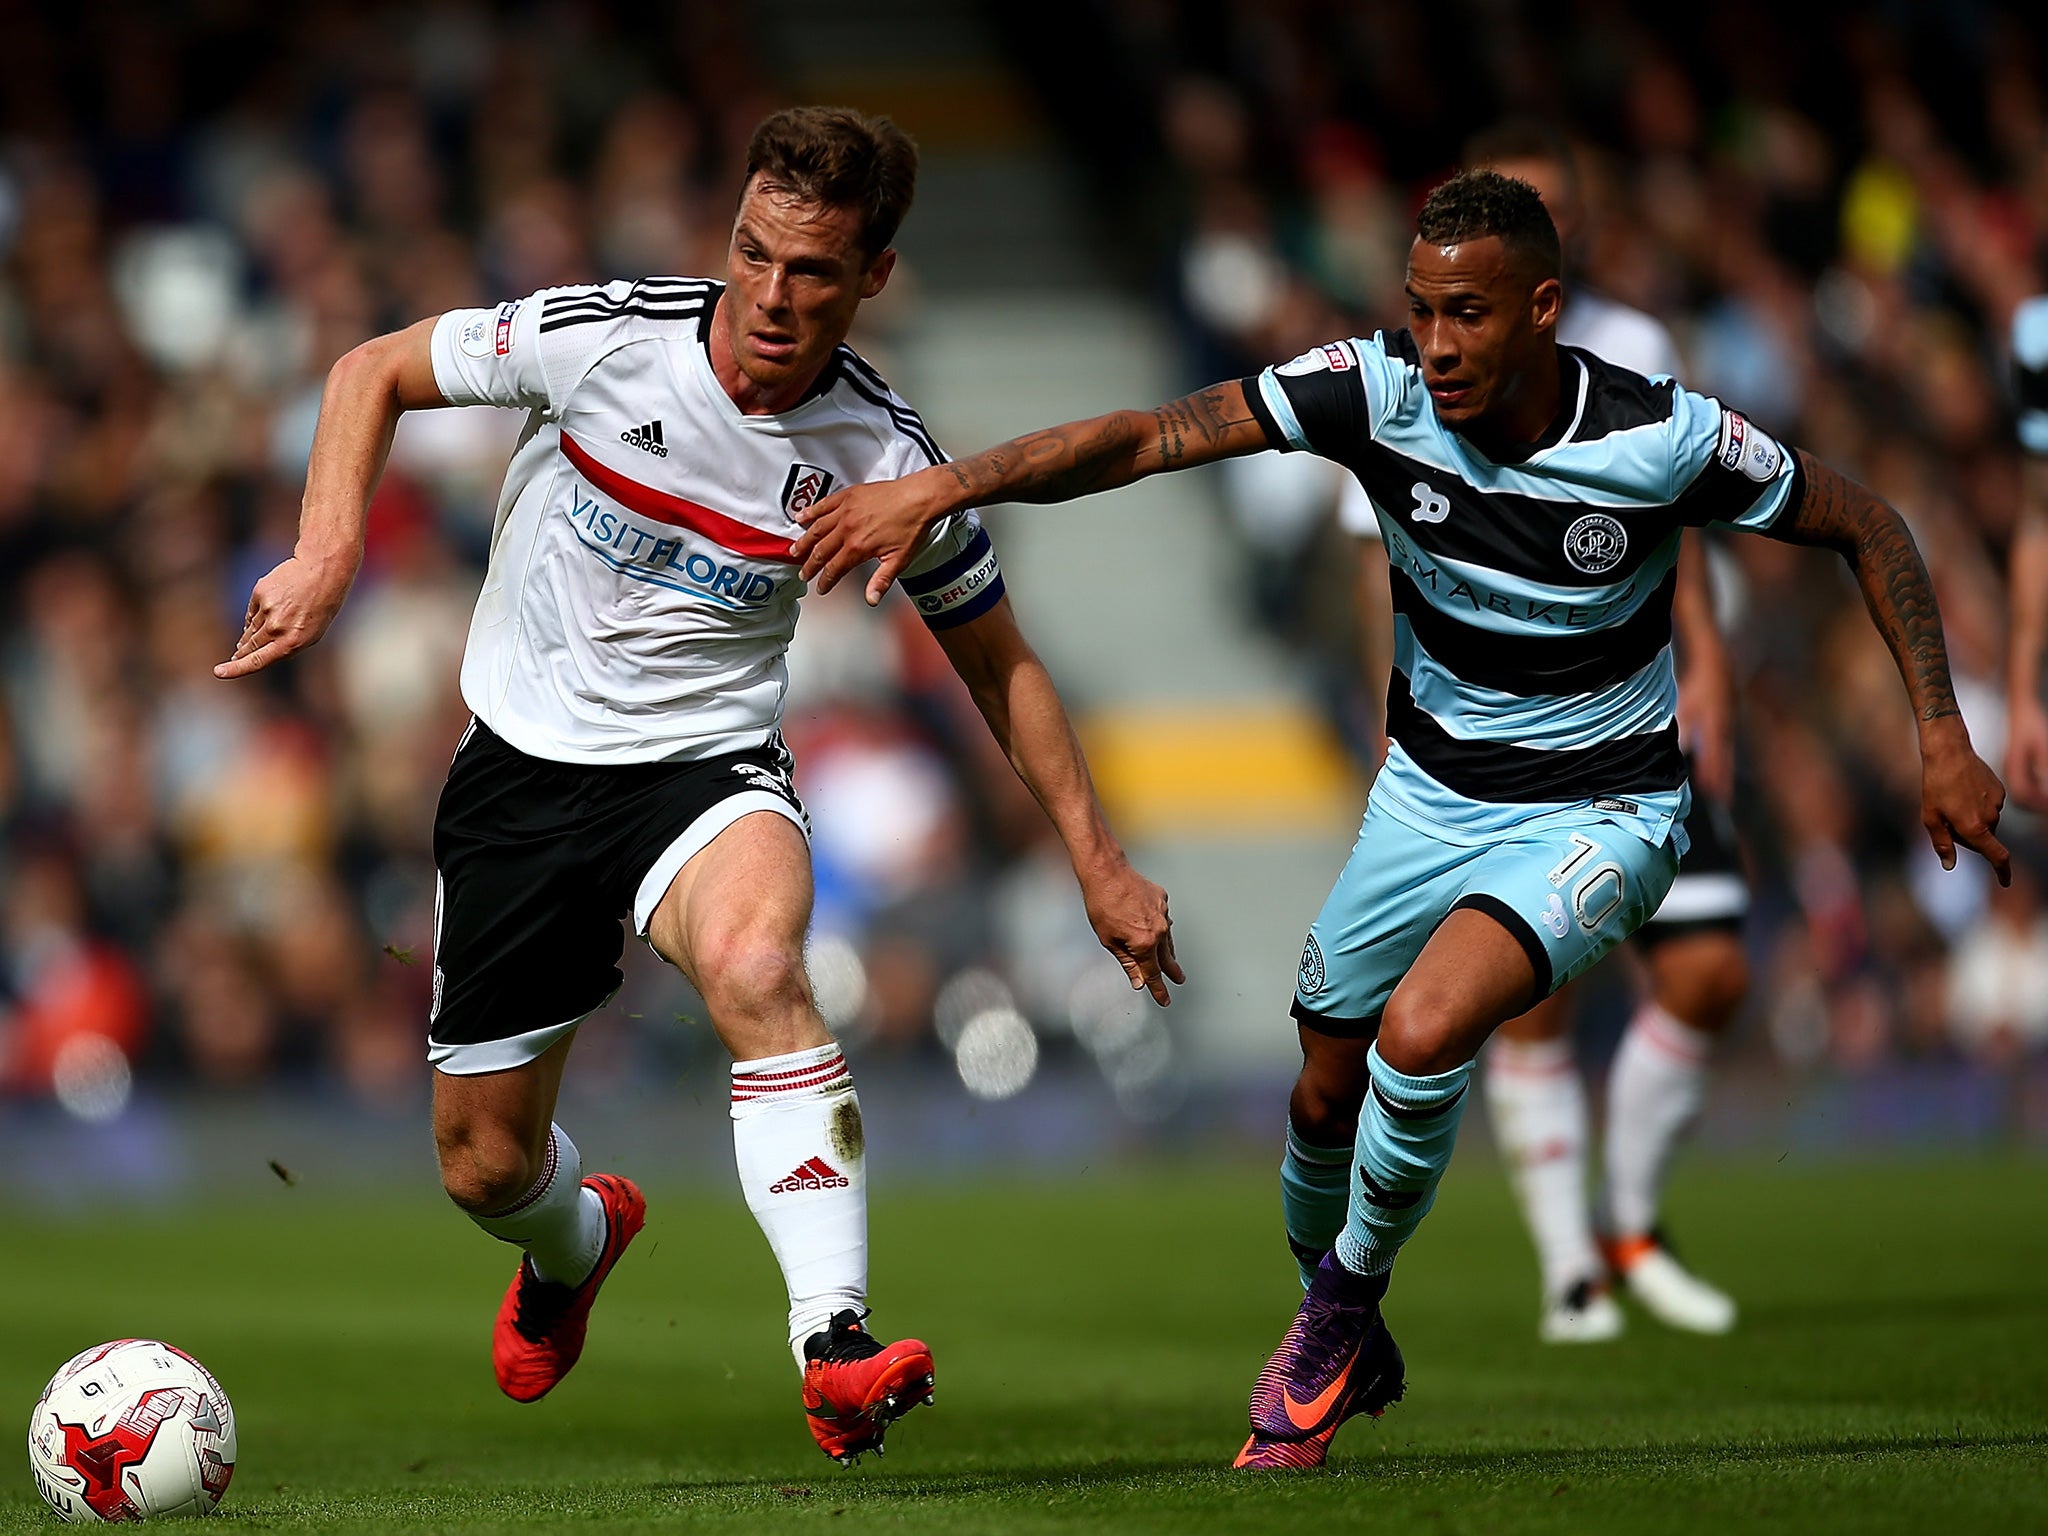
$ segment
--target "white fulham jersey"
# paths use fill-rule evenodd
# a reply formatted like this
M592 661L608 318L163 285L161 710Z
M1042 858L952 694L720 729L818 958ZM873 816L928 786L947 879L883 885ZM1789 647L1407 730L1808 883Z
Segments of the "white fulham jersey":
M481 721L520 751L547 760L599 764L695 759L760 746L777 730L787 685L786 654L804 589L790 545L800 531L791 514L845 485L896 478L944 460L919 418L853 350L842 346L803 403L777 415L744 415L713 375L707 349L720 283L676 277L552 289L490 309L450 311L435 326L430 347L437 385L448 403L524 407L532 412L500 493L488 570L471 623L460 679L465 702ZM994 607L1004 590L993 550L971 511L939 524L901 582L932 628L967 622Z

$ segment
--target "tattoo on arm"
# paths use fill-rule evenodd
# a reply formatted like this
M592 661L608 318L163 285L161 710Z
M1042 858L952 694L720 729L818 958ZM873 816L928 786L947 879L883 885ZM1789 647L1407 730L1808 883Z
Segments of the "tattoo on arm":
M1240 385L1212 387L1159 407L1152 413L1157 427L1157 464L1146 469L1172 469L1188 457L1192 440L1200 462L1229 453L1233 430L1256 426L1255 419L1244 403Z
M1788 542L1826 547L1838 551L1855 572L1870 614L1894 656L1920 722L1960 715L1950 676L1941 622L1930 578L1903 518L1873 492L1800 452L1802 495L1772 534Z
M1123 411L1034 432L950 466L968 501L1056 502L1122 486L1144 476L1265 448L1263 431L1244 402L1240 385L1217 385L1148 412Z

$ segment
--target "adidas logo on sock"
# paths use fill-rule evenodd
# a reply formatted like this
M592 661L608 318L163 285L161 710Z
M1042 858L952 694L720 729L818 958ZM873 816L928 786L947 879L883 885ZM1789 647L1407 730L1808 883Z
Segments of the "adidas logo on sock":
M770 1195L803 1191L850 1187L850 1180L819 1157L814 1156L769 1187Z
M620 436L625 443L660 457L666 457L668 451L664 444L662 422L657 419L646 424L623 431Z

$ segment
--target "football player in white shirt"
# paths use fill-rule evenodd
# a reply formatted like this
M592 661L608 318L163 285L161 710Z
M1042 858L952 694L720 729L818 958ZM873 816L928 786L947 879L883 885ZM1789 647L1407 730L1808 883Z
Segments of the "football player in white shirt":
M1482 1079L1492 1128L1538 1254L1541 1279L1540 1338L1553 1343L1602 1342L1622 1332L1625 1318L1610 1291L1610 1275L1667 1326L1715 1334L1734 1326L1735 1302L1678 1263L1662 1236L1658 1207L1671 1156L1701 1108L1715 1044L1735 1021L1749 984L1740 931L1749 898L1727 810L1734 779L1732 671L1714 615L1699 534L1685 538L1672 610L1680 664L1681 715L1696 799L1686 826L1692 846L1663 905L1632 941L1644 962L1651 989L1631 1020L1610 1070L1598 1235L1587 1176L1590 1117L1572 1046L1573 988L1561 989L1495 1033ZM1670 334L1656 318L1575 283L1557 326L1558 340L1648 377L1677 374L1679 359ZM1583 222L1582 197L1569 146L1538 123L1510 123L1474 138L1465 158L1534 185L1549 208L1568 256ZM1384 685L1391 661L1392 618L1379 522L1356 477L1345 475L1339 495L1338 519L1360 550L1359 597L1368 686Z
M484 1230L525 1250L497 1317L492 1350L500 1388L520 1402L540 1398L576 1363L596 1292L645 1217L641 1193L623 1177L583 1173L577 1149L551 1118L575 1026L619 985L623 918L695 986L733 1060L731 1117L742 1189L782 1268L808 1426L827 1455L850 1464L933 1389L931 1352L914 1338L886 1346L868 1332L864 1127L845 1061L813 1002L802 958L813 897L806 824L778 729L801 582L790 515L838 486L899 476L942 461L916 414L844 343L859 304L882 290L896 261L891 242L913 195L917 151L893 124L841 109L799 107L768 118L753 135L723 283L674 277L549 290L490 309L453 312L364 344L336 363L326 385L294 555L258 582L226 678L250 674L318 640L342 605L362 557L365 510L402 411L482 402L532 412L509 468L461 674L473 721L456 754L436 819L437 923L430 1045L435 1135L446 1192ZM1159 1002L1179 979L1164 892L1133 871L1105 822L1078 745L1046 670L1019 633L988 538L971 511L932 531L904 583L1005 750L1065 840L1098 938Z

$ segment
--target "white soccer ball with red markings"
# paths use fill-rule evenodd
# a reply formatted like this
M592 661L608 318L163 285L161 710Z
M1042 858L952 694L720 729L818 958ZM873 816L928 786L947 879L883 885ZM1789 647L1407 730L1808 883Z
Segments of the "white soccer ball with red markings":
M232 1405L212 1374L192 1356L159 1341L128 1338L82 1351L56 1372L35 1406L28 1432L29 1457L39 1492L61 1519L77 1523L107 1523L213 1512L227 1490L238 1450Z

